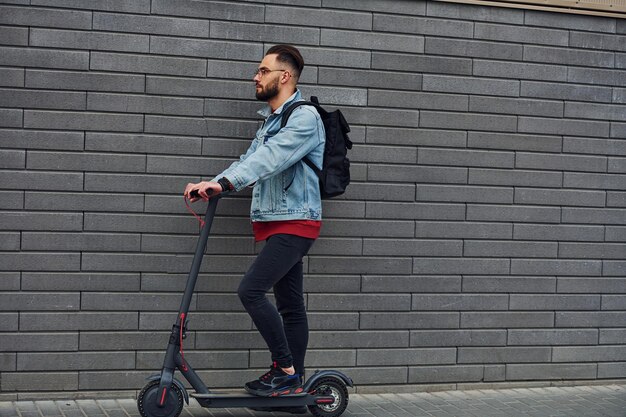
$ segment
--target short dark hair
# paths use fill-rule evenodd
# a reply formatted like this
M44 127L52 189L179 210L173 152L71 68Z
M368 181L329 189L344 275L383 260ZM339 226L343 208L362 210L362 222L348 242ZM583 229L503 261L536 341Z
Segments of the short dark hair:
M267 51L266 55L275 54L277 55L277 61L284 63L290 66L294 71L294 77L298 79L304 67L304 62L303 58L298 49L293 46L284 44L280 44L272 47Z

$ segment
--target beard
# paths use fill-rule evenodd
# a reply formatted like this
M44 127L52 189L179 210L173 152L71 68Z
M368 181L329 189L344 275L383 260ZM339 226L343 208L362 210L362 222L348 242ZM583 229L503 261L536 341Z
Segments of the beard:
M256 92L256 99L260 101L267 101L273 98L278 95L279 80L276 77L275 81L269 84L264 88L262 87L261 91Z

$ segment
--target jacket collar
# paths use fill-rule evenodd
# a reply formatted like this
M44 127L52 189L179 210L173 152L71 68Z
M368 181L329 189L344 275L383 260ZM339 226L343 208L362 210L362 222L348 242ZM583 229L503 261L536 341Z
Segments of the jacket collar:
M282 113L283 109L289 106L293 102L301 99L301 93L298 88L295 93L288 98L283 104L272 113L271 109L269 105L257 111L258 114L265 118L269 117L272 114L278 115Z

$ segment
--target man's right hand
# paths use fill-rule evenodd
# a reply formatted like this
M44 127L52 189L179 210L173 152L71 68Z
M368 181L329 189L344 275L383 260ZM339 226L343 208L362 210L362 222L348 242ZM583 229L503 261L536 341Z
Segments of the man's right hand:
M210 197L218 194L222 192L222 187L219 183L211 181L203 181L199 183L191 183L187 184L184 192L184 196L188 198L192 203L200 199L207 201ZM190 196L193 191L197 192L199 198ZM209 196L207 192L209 189L212 191Z

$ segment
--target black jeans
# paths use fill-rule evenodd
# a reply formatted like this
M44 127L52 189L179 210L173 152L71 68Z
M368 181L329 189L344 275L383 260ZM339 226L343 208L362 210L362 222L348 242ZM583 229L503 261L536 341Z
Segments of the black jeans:
M303 268L302 259L308 252L315 240L292 235L278 234L269 237L265 245L240 283L238 294L244 307L267 344L272 356L272 361L276 361L279 367L287 368L293 365L297 374L304 376L304 362L308 341L308 324L303 294ZM272 286L275 295L276 307L266 297L267 292Z

